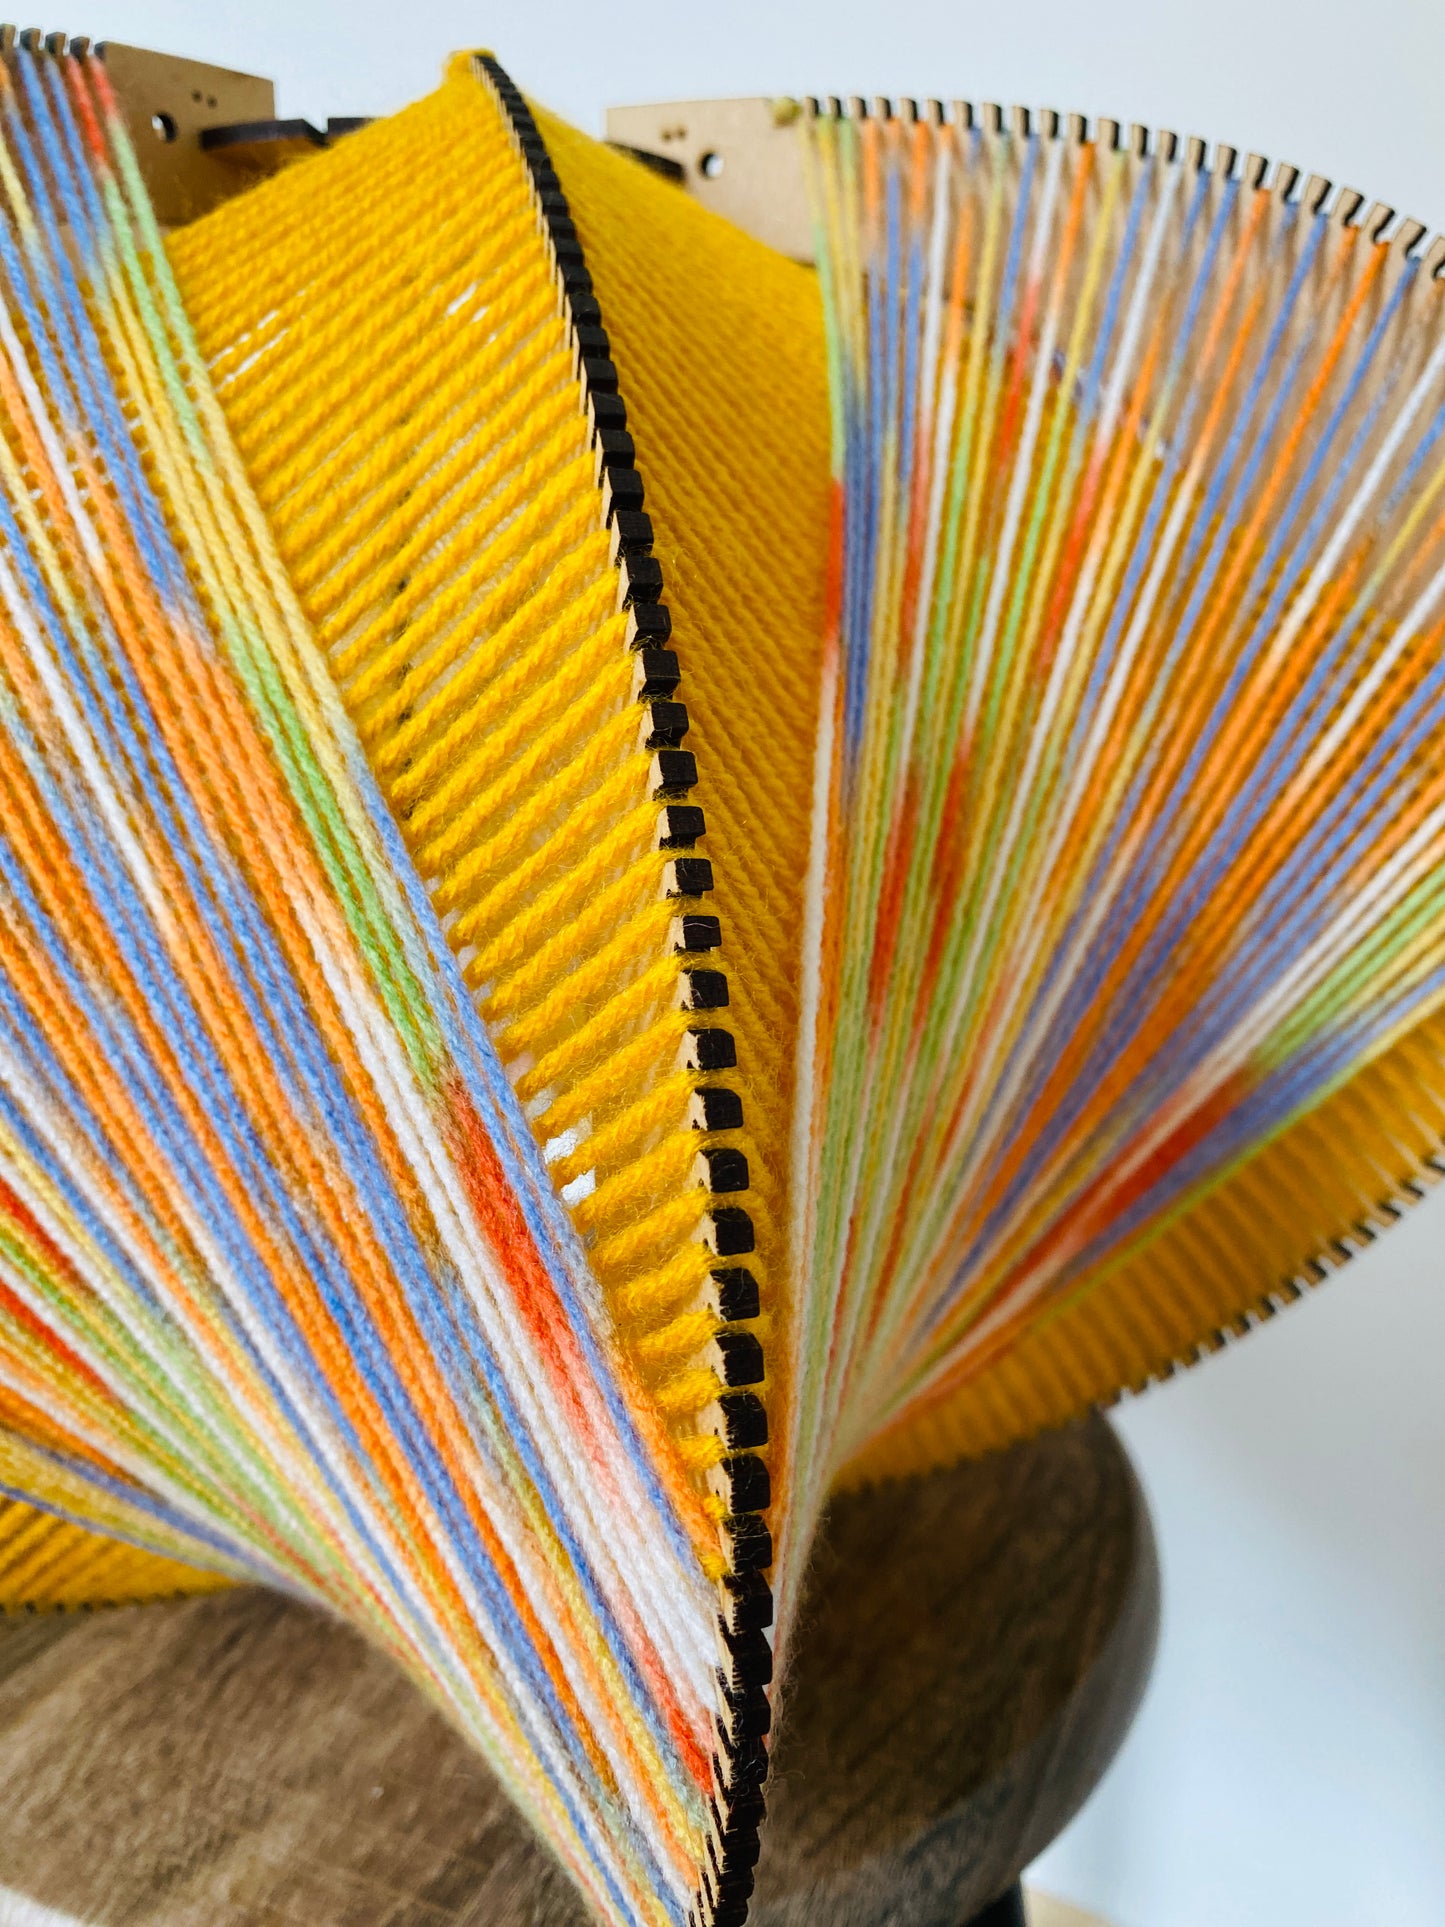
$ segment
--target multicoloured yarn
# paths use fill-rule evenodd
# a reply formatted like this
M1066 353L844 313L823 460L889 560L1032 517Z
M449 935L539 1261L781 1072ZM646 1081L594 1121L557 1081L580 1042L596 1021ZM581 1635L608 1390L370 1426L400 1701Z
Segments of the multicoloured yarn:
M1358 224L1359 198L1257 162L1103 128L1092 142L1050 117L976 120L965 110L899 119L823 111L807 137L834 382L834 468L841 526L833 635L824 677L811 904L815 964L800 1072L810 1101L794 1170L800 1392L792 1421L800 1487L817 1491L867 1441L976 1384L1001 1355L1092 1291L1439 1008L1445 989L1445 350L1440 286L1418 257L1419 226L1384 245L1385 209ZM1249 1277L1242 1251L1235 1306L1286 1281ZM1314 1213L1325 1220L1333 1177L1322 1167Z
M489 91L462 60L434 95L327 153L323 169L293 169L168 239L180 289L250 479L360 737L573 1219L628 1363L664 1413L690 1470L721 1477L722 1443L697 1417L719 1390L706 1358L719 1258L718 1211L736 1228L745 1206L759 1243L767 1234L755 1208L753 1064L729 970L739 926L724 899L733 863L715 863L717 759L702 751L686 595L652 553L653 519L635 507L605 522L608 502L655 500L652 462L597 475L592 420L635 419L608 352L614 304L563 302L534 191ZM579 381L580 344L604 394ZM384 218L371 215L380 179L388 183Z
M634 164L531 110L488 56L459 58L435 96L160 240L102 66L34 42L0 68L0 1601L102 1598L254 1578L329 1604L394 1654L489 1756L606 1921L738 1927L746 1915L766 1762L770 1550L789 1626L815 1518L831 1485L1005 1442L1168 1369L1286 1299L1416 1194L1445 1140L1445 357L1435 255L1292 171L1026 116L815 114L802 125L818 215L819 275L774 255Z
M713 1527L653 1407L621 1363L583 1248L390 815L246 481L175 287L102 66L91 60L22 57L0 71L0 797L0 1406L8 1461L37 1476L24 1487L150 1548L325 1600L398 1656L489 1754L607 1919L681 1922L697 1894L711 1787L715 1603L699 1557Z

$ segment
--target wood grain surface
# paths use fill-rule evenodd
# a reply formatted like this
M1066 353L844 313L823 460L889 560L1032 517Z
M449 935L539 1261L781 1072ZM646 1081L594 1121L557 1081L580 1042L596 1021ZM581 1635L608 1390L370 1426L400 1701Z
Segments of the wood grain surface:
M587 1917L564 1877L529 1835L480 1762L392 1664L335 1621L275 1595L246 1590L90 1617L0 1620L0 1885L99 1927L583 1927ZM1106 1423L1096 1419L977 1464L848 1496L833 1507L815 1562L797 1659L784 1691L754 1917L760 1927L957 1927L1014 1879L1085 1799L1124 1733L1146 1678L1157 1622L1157 1574L1146 1513L1130 1468Z

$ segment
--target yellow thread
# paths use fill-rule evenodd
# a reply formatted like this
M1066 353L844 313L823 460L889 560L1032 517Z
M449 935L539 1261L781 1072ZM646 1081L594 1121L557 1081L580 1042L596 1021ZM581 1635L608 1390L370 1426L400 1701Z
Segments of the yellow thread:
M505 777L481 789L464 805L460 800L469 787L484 781L492 745L476 749L455 765L449 791L459 808L426 844L428 864L447 874L447 886L439 901L444 909L466 902L477 880L510 869L521 852L535 848L545 830L569 826L578 810L607 812L614 799L611 792L594 801L601 780L613 771L622 796L631 797L646 786L635 720L621 705L615 677L602 677L523 747L510 729L499 733L515 751ZM564 746L578 734L588 737L587 751L563 760ZM429 811L417 811L426 823L434 820ZM424 824L413 824L419 838L425 834Z
M547 954L559 972L566 970L572 958L606 939L640 898L655 899L661 895L661 864L652 846L656 822L656 810L642 805L609 832L605 849L599 845L593 895L580 890L576 876L563 876L535 894L530 902L485 924L478 915L471 920L469 939L477 948L476 982L488 982L515 969L520 959Z
M622 1031L634 1029L659 1006L667 1007L675 998L677 973L674 960L664 956L633 981L625 997L594 1015L563 1042L548 1052L517 1082L519 1091L539 1093L593 1069L619 1042Z
M694 1169L698 1153L691 1132L675 1130L661 1142L608 1177L577 1205L574 1214L581 1227L602 1241L610 1238L614 1226L634 1224L697 1182Z
M707 1195L700 1189L677 1194L652 1212L595 1244L590 1252L596 1272L614 1280L633 1277L643 1270L652 1270L677 1250L681 1242L696 1235L702 1217Z
M549 862L559 855L555 848L541 853L538 860L509 877L504 876L478 901L473 902L457 926L465 942L475 944L479 950L512 921L526 916L530 907L550 918L571 918L579 914L588 900L589 888L597 878L614 878L622 864L635 862L649 854L656 830L656 809L650 804L641 802L598 837L588 875L579 869L549 869ZM604 816L611 797L594 798L592 814ZM624 797L629 787L625 770L614 788Z
M495 715L499 741L535 703L540 711L556 678L562 690L570 692L579 677L608 675L610 665L622 665L622 618L607 619L616 592L599 569L597 577L585 590L566 596L552 583L493 632L486 647L459 661L450 678L417 716L397 726L378 753L378 767L393 773L398 801L405 807L443 778L457 745L473 742L477 706L484 700Z
M609 1060L589 1073L580 1074L551 1096L538 1120L548 1137L556 1137L590 1116L603 1117L622 1107L618 1093L648 1089L651 1076L663 1076L676 1065L690 1019L681 1009L665 1012L625 1044L619 1045ZM526 1077L527 1095L534 1098L547 1090L545 1083Z
M488 1008L500 1020L548 995L577 952L603 940L608 932L626 926L639 914L654 914L661 925L671 928L673 906L659 895L656 871L649 852L599 891L591 905L583 908L568 928L530 950L507 929L478 959L479 975L489 983ZM585 1109L575 1112L576 1118L586 1114Z
M604 948L541 996L505 1027L510 1047L542 1053L595 1012L602 1014L611 1000L620 998L653 972L666 987L676 988L676 963L667 953L666 935L672 920L669 904L654 901L621 928ZM647 960L650 955L661 959L648 970Z
M590 1133L574 1153L558 1160L553 1168L560 1182L570 1182L591 1168L607 1169L628 1162L641 1149L652 1145L661 1131L675 1132L686 1116L694 1084L693 1077L680 1071L658 1083L641 1101L612 1118L606 1125Z
M621 1324L636 1322L646 1326L655 1326L673 1315L701 1291L709 1269L718 1262L701 1244L693 1243L684 1246L655 1271L637 1277L617 1292L616 1311Z

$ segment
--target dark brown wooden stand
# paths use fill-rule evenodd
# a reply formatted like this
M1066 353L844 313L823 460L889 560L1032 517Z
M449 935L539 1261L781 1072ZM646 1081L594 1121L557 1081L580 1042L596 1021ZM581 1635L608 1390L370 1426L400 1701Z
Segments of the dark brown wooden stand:
M565 1878L534 1842L478 1759L386 1660L328 1618L263 1592L238 1591L181 1603L83 1617L0 1620L0 1885L104 1927L583 1927L586 1915ZM783 1705L754 1915L758 1927L963 1927L1010 1927L1013 1883L1090 1793L1126 1730L1147 1676L1158 1618L1157 1572L1145 1505L1115 1435L1098 1419L975 1465L849 1496L834 1505L819 1549Z
M1008 1893L974 1916L966 1927L1027 1927L1024 1899L1021 1884L1015 1883Z

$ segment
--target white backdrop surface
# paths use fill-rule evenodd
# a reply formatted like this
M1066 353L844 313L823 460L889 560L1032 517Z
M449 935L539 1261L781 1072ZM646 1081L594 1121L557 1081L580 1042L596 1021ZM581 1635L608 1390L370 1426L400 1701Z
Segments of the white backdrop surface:
M1445 1896L1445 1196L1436 1197L1311 1301L1205 1368L1130 1407L1119 1420L1151 1493L1166 1571L1166 1631L1153 1688L1123 1755L1095 1799L1035 1870L1039 1884L1130 1927L1443 1927ZM1445 7L1440 0L1214 0L1185 7L1176 0L744 0L499 0L491 6L446 0L251 0L243 7L168 0L97 0L67 27L273 75L284 115L383 113L431 87L448 50L490 45L526 90L596 133L606 104L730 94L893 92L1046 105L1192 132L1296 162L1445 228Z

